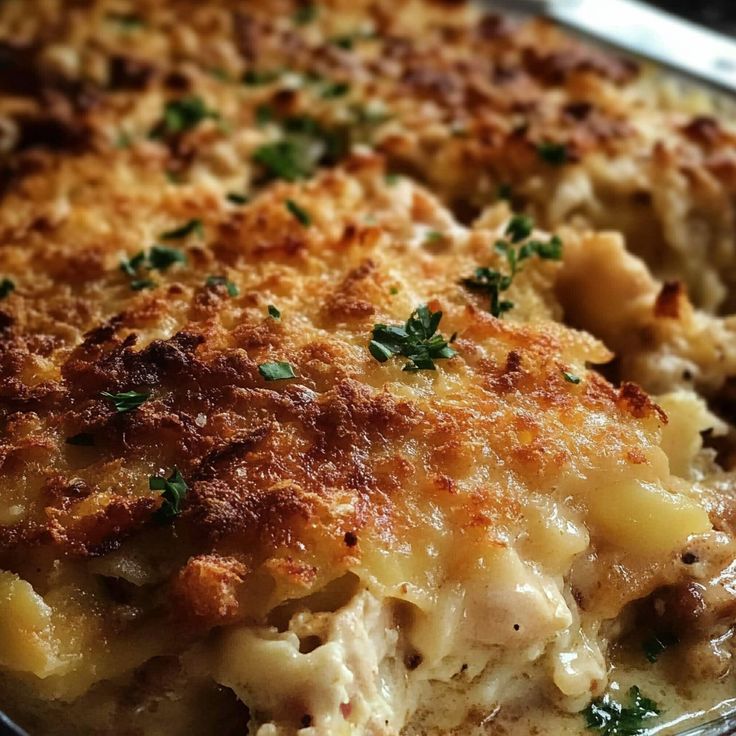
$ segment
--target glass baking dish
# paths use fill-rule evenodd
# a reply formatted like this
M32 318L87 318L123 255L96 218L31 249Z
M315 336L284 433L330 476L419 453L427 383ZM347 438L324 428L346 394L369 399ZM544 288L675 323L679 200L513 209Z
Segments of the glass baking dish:
M670 736L731 736L736 734L736 712L719 717L719 718L708 723L676 733L670 733ZM0 736L31 736L15 724L6 716L0 711ZM642 736L646 736L646 732L642 732ZM663 733L658 730L657 733Z

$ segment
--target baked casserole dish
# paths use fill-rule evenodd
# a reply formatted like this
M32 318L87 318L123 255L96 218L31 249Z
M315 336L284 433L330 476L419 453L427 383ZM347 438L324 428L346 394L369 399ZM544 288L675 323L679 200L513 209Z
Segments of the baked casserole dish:
M405 736L674 733L713 719L732 708L736 574L736 317L736 129L728 102L573 39L541 21L516 22L456 0L207 0L3 0L0 17L0 708L33 736L108 735Z

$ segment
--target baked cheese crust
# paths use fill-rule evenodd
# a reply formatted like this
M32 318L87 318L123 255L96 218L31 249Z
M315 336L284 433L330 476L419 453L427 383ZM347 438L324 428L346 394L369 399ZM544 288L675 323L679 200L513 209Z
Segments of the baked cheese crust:
M704 449L700 432L727 437L728 426L705 405L728 412L736 355L728 289L733 285L733 133L698 92L674 102L649 71L583 46L541 23L516 24L455 2L161 2L101 0L82 3L5 1L0 8L2 197L0 210L0 706L35 734L286 734L531 733L552 717L558 733L582 733L581 712L643 663L611 671L612 644L669 629L690 669L714 687L691 697L701 711L715 707L732 619L733 490L726 447ZM420 321L424 339L441 341L429 362L380 343L387 330L405 344ZM673 679L660 662L645 675L662 688ZM475 269L509 279L495 292ZM685 698L666 714L676 718L692 707Z

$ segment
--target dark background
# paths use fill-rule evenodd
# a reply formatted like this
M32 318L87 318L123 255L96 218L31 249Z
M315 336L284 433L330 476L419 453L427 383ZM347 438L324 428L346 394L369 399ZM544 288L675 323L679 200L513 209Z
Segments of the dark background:
M710 26L714 29L736 38L736 0L648 0L649 3L697 22Z

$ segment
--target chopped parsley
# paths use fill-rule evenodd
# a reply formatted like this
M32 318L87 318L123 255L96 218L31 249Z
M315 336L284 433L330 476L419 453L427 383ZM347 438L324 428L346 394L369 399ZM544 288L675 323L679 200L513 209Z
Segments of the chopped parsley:
M277 80L281 73L277 71L261 71L253 69L247 69L242 76L242 83L248 86L259 86L269 84Z
M285 204L287 209L302 226L309 227L312 223L311 217L308 212L292 199L286 199Z
M3 299L10 295L10 293L14 291L16 287L14 282L10 278L4 277L0 282L0 299Z
M307 147L294 140L286 139L263 145L254 151L253 159L266 170L270 178L279 178L291 182L304 178L310 175L314 169L315 162Z
M291 364L287 362L269 362L258 365L259 374L267 381L273 381L289 379L297 377Z
M642 649L647 660L652 663L656 662L661 654L668 648L677 644L679 640L677 636L670 632L659 634L653 635L642 643Z
M576 385L581 383L581 378L573 373L563 370L562 373L564 380L572 384Z
M108 13L106 16L107 19L120 25L121 28L127 30L132 30L140 28L144 26L144 23L141 18L134 14L120 13Z
M95 443L94 434L82 432L66 438L65 443L74 446L94 446Z
M629 689L628 694L630 705L624 705L607 694L595 701L582 712L586 720L586 727L591 730L596 730L605 736L635 736L646 732L645 722L657 717L660 712L656 703L642 695L638 687L634 686Z
M206 280L206 286L211 287L224 286L227 292L230 297L237 297L240 293L238 286L233 282L229 280L224 276L209 276Z
M204 237L204 229L202 220L198 218L192 218L181 226L161 233L159 237L164 240L183 239L194 233L202 240Z
M499 240L495 243L496 250L504 255L508 266L508 274L488 267L477 267L473 276L463 279L461 283L468 289L485 293L490 297L489 311L497 318L514 307L514 303L501 298L501 294L509 289L515 277L521 270L521 263L535 255L544 260L560 260L562 256L562 243L558 236L552 236L549 241L527 240L535 227L532 219L523 215L515 215L508 224L505 232L506 238Z
M259 127L263 127L274 121L274 110L270 105L262 104L257 107L255 112L256 122Z
M114 143L115 148L123 150L129 148L132 143L132 137L128 132L124 130L120 130L118 133Z
M385 183L389 186L395 186L400 180L400 175L393 173L388 173L384 175L384 179Z
M267 308L268 313L269 317L276 321L280 321L281 317L281 313L279 309L275 306L270 303Z
M168 478L163 476L153 475L149 477L149 490L162 491L162 503L155 516L161 521L168 521L174 518L180 514L182 509L182 503L188 491L188 486L178 469L175 466L171 474Z
M147 289L153 288L156 286L156 282L154 280L146 278L137 278L130 281L130 289L133 291L141 291Z
M569 161L567 145L548 141L537 144L537 152L540 158L547 163L554 166L563 165Z
M103 391L100 395L104 398L108 399L113 402L115 409L118 413L126 413L134 410L138 408L150 398L150 393L132 391L113 393Z
M449 346L449 341L436 331L443 316L441 311L433 312L424 304L415 310L403 326L379 324L374 325L369 351L376 360L382 363L399 354L409 360L403 367L403 371L436 370L435 360L453 358L457 352Z
M348 151L350 140L350 127L330 129L324 127L315 119L309 116L292 116L279 120L282 130L282 136L279 140L265 144L256 149L252 159L263 167L266 180L278 178L293 181L309 177L319 165L333 165ZM273 117L273 111L268 107L269 114Z
M322 92L322 97L325 99L335 99L346 95L350 89L350 85L343 82L335 82L326 86Z
M505 232L506 235L510 237L511 241L515 244L524 240L530 236L534 227L534 222L530 217L522 215L515 215L510 221Z
M164 138L181 134L194 128L206 119L220 119L219 113L209 109L201 97L194 95L167 102L164 109L163 117L150 131L150 138Z
M155 245L147 252L141 251L130 258L121 260L120 265L121 270L130 278L130 288L135 291L156 287L156 282L146 276L145 271L155 270L164 271L176 263L186 263L186 255L178 249L159 245Z
M437 244L443 242L445 238L445 234L440 231L436 230L429 230L425 235L424 242L427 244Z
M249 197L246 195L235 192L231 192L226 195L226 199L233 204L240 205L248 203Z
M294 13L293 18L294 23L298 25L305 25L315 20L317 13L317 7L313 4L309 3L300 6Z
M174 248L158 245L154 245L149 251L147 258L148 263L150 268L156 270L163 271L167 269L175 263L186 263L186 256L181 250Z

